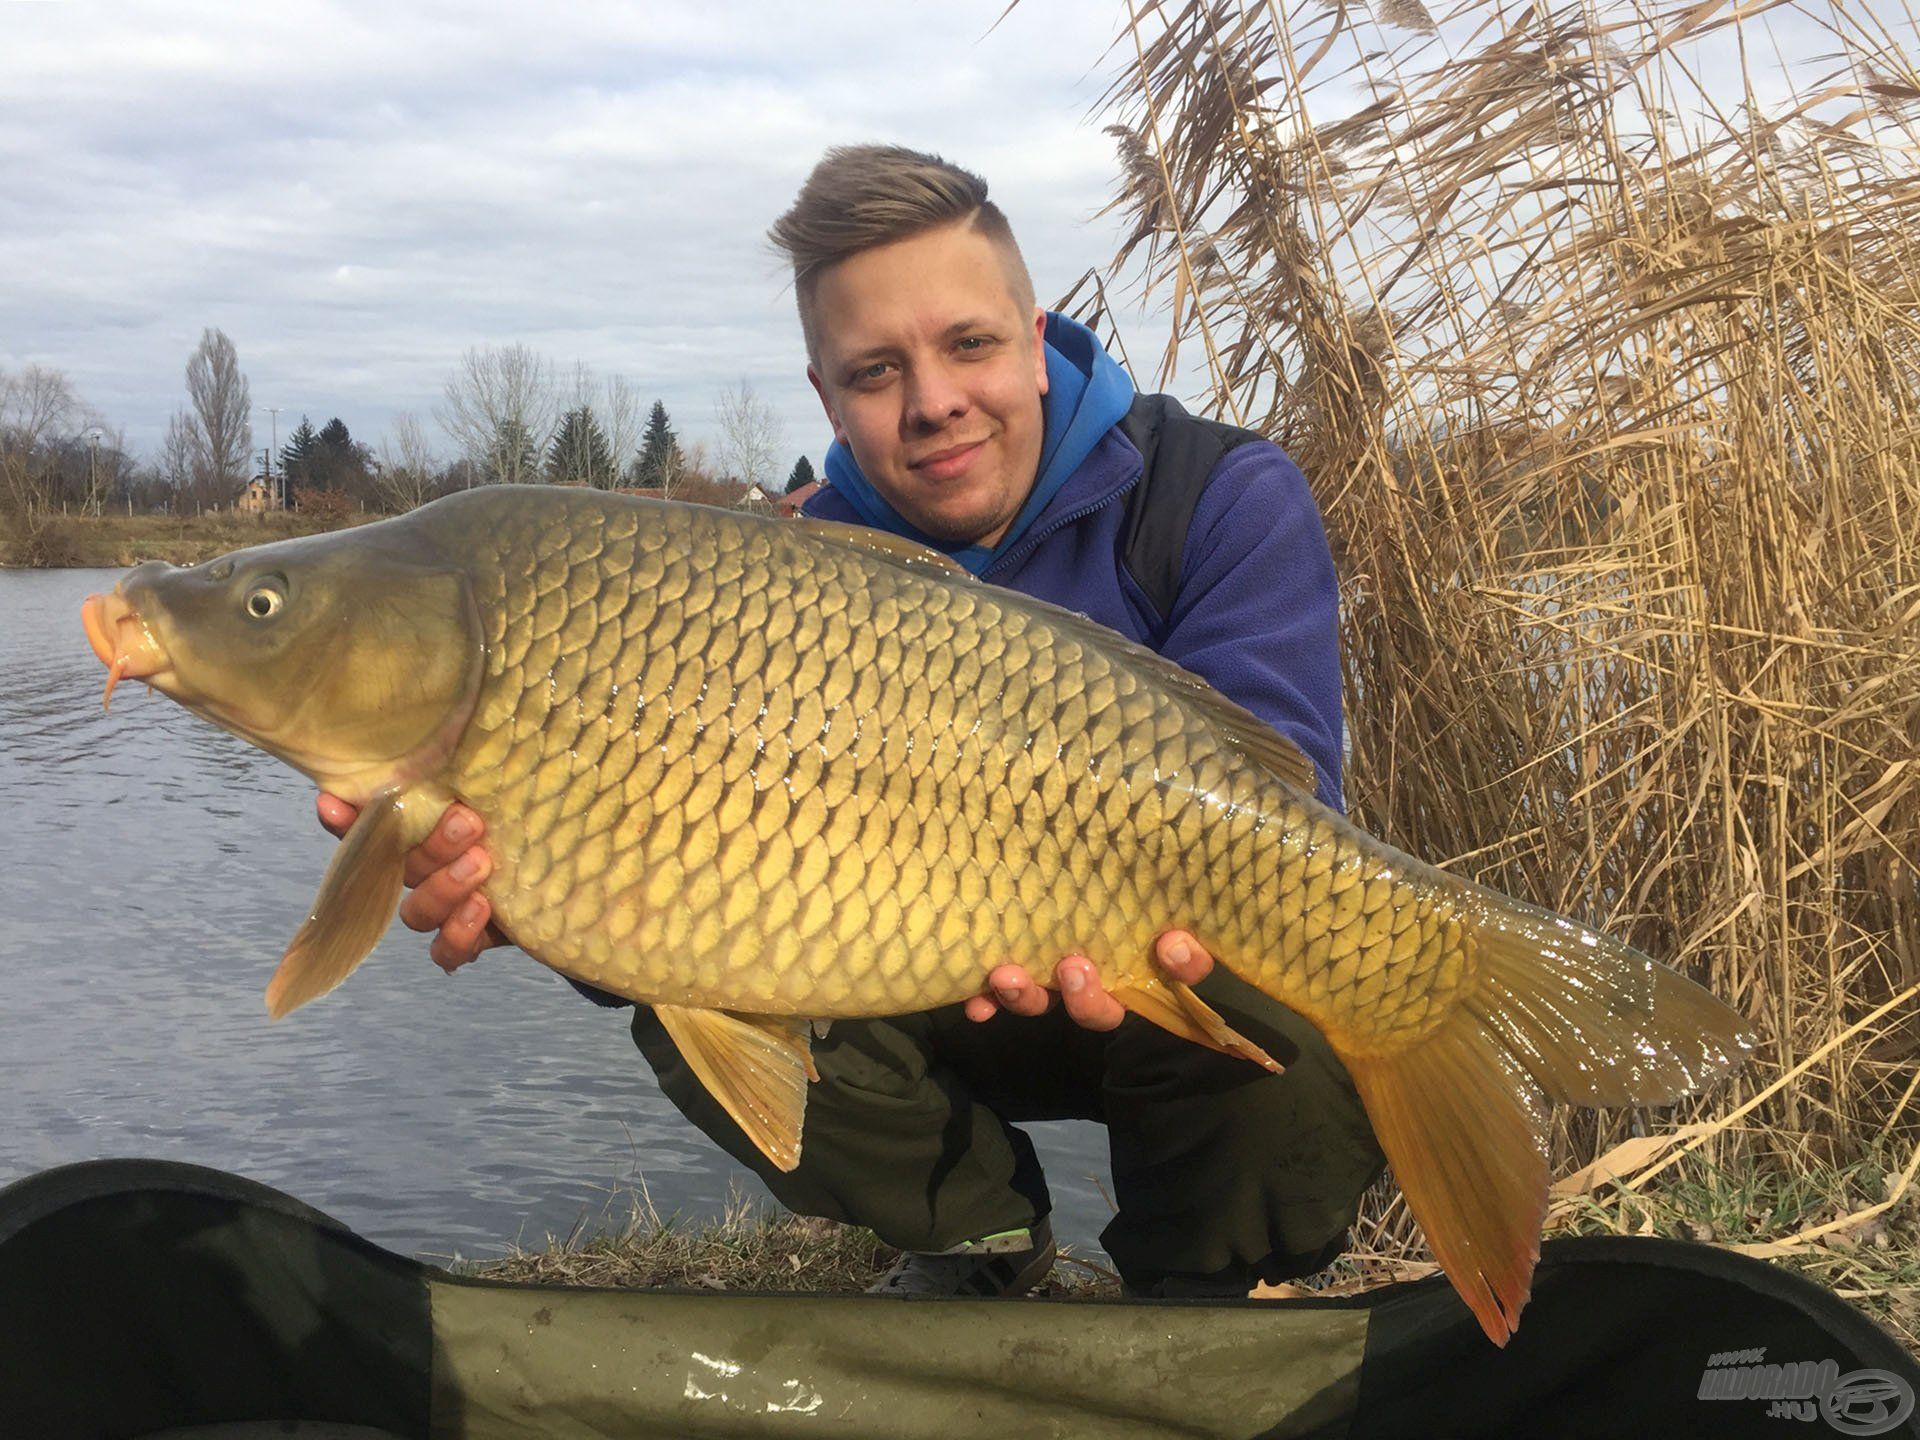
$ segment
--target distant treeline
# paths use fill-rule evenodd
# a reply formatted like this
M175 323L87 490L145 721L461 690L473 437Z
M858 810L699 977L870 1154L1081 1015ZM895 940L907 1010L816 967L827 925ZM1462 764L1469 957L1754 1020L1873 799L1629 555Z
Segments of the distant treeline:
M433 418L452 443L451 453L438 452L419 416L400 412L378 449L359 440L337 414L318 426L304 413L281 444L256 447L255 406L233 342L219 329L207 329L185 367L187 400L169 420L157 453L141 458L130 451L123 427L83 399L64 371L36 364L0 373L0 540L17 550L52 519L151 514L190 516L240 509L291 510L334 523L345 515L401 512L451 491L489 483L560 483L645 488L672 498L727 504L808 484L814 475L806 456L790 459L774 410L743 379L716 399L717 445L681 443L664 403L656 399L644 413L639 393L623 376L598 379L578 363L564 379L547 359L520 345L468 349L446 382Z

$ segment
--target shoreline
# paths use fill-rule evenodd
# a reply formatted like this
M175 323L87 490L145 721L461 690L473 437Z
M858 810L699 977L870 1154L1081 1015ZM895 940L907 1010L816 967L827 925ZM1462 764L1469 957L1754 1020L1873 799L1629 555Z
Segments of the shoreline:
M30 528L11 523L0 529L0 568L29 570L126 568L153 559L176 565L196 564L252 545L327 532L382 518L376 513L357 513L345 521L286 512L250 514L228 510L188 516L152 514L86 516L58 515L44 518Z

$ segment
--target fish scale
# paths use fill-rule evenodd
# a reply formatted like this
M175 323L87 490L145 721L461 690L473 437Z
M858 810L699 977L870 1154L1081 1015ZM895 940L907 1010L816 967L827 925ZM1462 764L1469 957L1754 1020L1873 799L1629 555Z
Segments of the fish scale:
M1490 1337L1504 1343L1526 1299L1546 1200L1545 1099L1597 1105L1666 1103L1731 1067L1751 1045L1735 1014L1693 983L1599 932L1445 874L1369 836L1314 799L1312 767L1295 747L1196 678L1081 616L977 581L928 551L864 530L548 487L482 487L377 525L239 552L208 567L140 566L83 615L110 682L133 675L273 751L363 807L266 993L276 1018L336 986L374 945L400 894L404 854L454 796L481 813L493 867L484 888L496 921L534 958L615 993L650 1003L698 1076L776 1165L798 1164L810 1061L806 1020L912 1013L978 994L994 965L1089 955L1118 1003L1184 1037L1276 1069L1274 1061L1150 958L1158 934L1187 929L1228 969L1318 1026L1349 1073L1433 1252Z
M1417 1040L1421 1025L1473 976L1466 953L1429 925L1425 944L1392 950L1393 925L1361 946L1368 916L1421 913L1418 883L1380 878L1325 901L1312 889L1290 932L1280 870L1288 852L1340 857L1339 823L1310 815L1282 783L1230 763L1206 718L1184 713L1123 661L1057 631L1010 594L971 593L942 578L850 554L821 561L795 533L685 506L650 528L590 505L489 527L490 572L478 591L490 653L476 716L443 778L486 818L498 856L488 891L502 927L563 970L624 994L795 1015L887 1014L965 998L999 961L1088 952L1115 978L1146 970L1152 938L1177 918L1251 980L1308 1012L1333 1013L1377 1042ZM1381 1005L1370 987L1389 965L1421 1005ZM765 626L745 630L734 621L761 594L769 604ZM1325 941L1326 962L1314 971L1283 963Z

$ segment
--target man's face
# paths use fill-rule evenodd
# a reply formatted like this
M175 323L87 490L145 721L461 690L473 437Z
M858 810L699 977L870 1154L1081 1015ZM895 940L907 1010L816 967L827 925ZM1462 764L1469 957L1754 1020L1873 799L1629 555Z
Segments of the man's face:
M851 256L819 274L813 298L814 360L808 372L839 440L849 448L864 475L901 516L925 533L943 541L994 545L1003 535L1036 484L1044 427L1042 401L1047 385L1042 337L1044 313L1017 298L999 247L963 221Z

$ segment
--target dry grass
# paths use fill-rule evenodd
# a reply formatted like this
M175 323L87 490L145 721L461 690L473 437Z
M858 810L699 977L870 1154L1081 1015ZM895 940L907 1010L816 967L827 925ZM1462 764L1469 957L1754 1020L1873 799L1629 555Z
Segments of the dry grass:
M644 1188L616 1195L608 1210L625 1201L627 1215L610 1227L589 1231L584 1224L566 1237L548 1236L540 1248L522 1248L499 1260L458 1267L483 1278L520 1282L634 1288L679 1288L852 1294L867 1289L900 1254L863 1228L764 1210L736 1194L718 1218L689 1222L660 1215ZM1079 1296L1119 1293L1117 1277L1105 1267L1076 1258L1067 1248L1037 1294Z
M10 532L0 526L0 563L39 568L119 568L155 559L181 565L196 564L240 548L339 528L338 523L292 513L253 516L223 511L191 516L148 515L85 517L47 517L28 527L18 525ZM367 515L353 517L349 524L379 517Z
M1144 289L1170 316L1164 369L1201 370L1202 404L1280 440L1315 482L1344 583L1351 810L1373 833L1511 894L1591 920L1706 983L1746 1013L1761 1042L1755 1062L1721 1091L1675 1112L1563 1115L1553 1136L1557 1164L1569 1171L1623 1140L1704 1120L1682 1164L1653 1160L1605 1202L1630 1217L1699 1172L1842 1177L1914 1156L1920 1024L1920 664L1920 533L1914 521L1920 437L1920 187L1914 129L1920 78L1892 31L1913 35L1910 13L1811 3L1559 5L1493 0L1431 15L1415 1L1366 7L1346 0L1130 0L1108 112L1121 148L1128 243L1080 308L1099 324L1110 294ZM1380 1264L1411 1264L1421 1251L1406 1212L1383 1190L1362 1237ZM1738 1127L1710 1121L1761 1095ZM1752 1238L1730 1214L1720 1238Z

